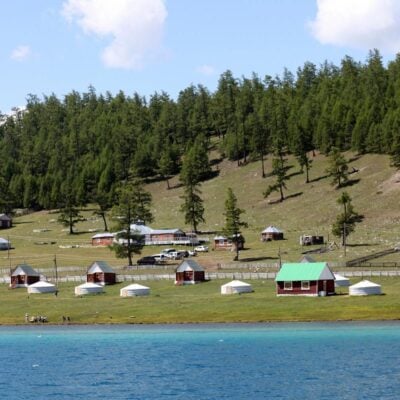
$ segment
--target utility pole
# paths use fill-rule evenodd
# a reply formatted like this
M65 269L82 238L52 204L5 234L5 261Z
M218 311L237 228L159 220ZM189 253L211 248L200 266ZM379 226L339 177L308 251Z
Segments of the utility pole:
M344 257L346 257L346 222L344 222L343 225L343 243L344 253Z
M58 275L57 264L56 255L54 255L54 259L53 262L54 260L55 274L55 281L56 287L58 290Z

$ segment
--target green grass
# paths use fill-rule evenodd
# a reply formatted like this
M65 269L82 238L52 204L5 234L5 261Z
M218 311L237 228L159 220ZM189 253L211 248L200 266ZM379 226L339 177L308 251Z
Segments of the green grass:
M245 261L270 263L277 262L279 251L283 261L298 261L301 257L301 252L310 249L299 246L299 235L304 234L321 234L331 241L340 242L331 235L331 226L340 210L336 202L340 192L330 185L330 180L324 176L328 161L324 155L316 154L310 174L311 183L305 184L305 176L298 173L297 161L289 157L293 175L287 184L285 195L290 197L282 203L269 203L278 197L274 195L269 199L264 199L262 193L272 181L271 177L262 179L259 161L239 167L233 162L225 160L218 164L219 176L203 183L201 188L204 201L206 222L199 227L211 241L224 224L224 204L228 187L232 187L238 198L238 206L246 210L243 218L249 223L249 227L243 230L246 241L246 250L241 252L240 258ZM346 157L351 160L350 169L356 167L359 171L349 177L358 182L346 188L352 198L355 210L364 215L364 221L356 227L356 231L349 238L346 256L341 246L327 253L313 255L316 261L341 262L389 248L397 244L400 236L399 225L400 218L398 198L400 188L399 179L394 169L389 166L389 157L382 155L364 155L358 158L347 152ZM25 261L35 267L53 268L55 254L59 266L78 266L83 270L95 260L104 260L116 267L126 266L126 260L117 259L108 248L93 248L90 244L90 239L95 230L102 231L102 221L94 217L90 208L82 211L87 220L77 225L77 234L69 235L57 221L58 214L44 211L15 218L15 227L0 232L0 236L9 237L15 249L9 253L0 251L0 268L8 268ZM190 230L184 223L183 215L179 211L183 189L178 184L178 176L170 180L175 188L168 190L165 182L150 183L147 188L153 195L153 213L156 221L151 225L156 228L177 227ZM199 255L198 259L206 268L232 262L234 254L228 251L212 251ZM285 240L265 243L260 241L260 233L267 225L274 225L284 230ZM149 255L160 251L160 247L150 246L143 249L143 255ZM397 253L376 261L400 261ZM270 157L265 165L268 172L272 166ZM73 248L59 248L68 245L80 246ZM53 241L57 243L53 244L36 244ZM213 151L210 158L217 156Z
M250 281L255 292L241 295L220 295L220 286L227 281L217 280L195 285L177 287L170 281L155 281L143 283L151 288L151 294L145 297L119 298L119 290L128 283L106 286L104 294L75 297L73 284L61 284L58 296L51 294L32 294L28 296L26 289L9 289L4 285L0 285L0 324L23 324L25 312L31 315L46 315L52 324L62 323L62 316L69 316L72 323L80 324L147 323L209 323L286 321L355 320L391 320L400 318L400 279L378 278L373 281L382 284L383 296L353 297L346 295L313 298L305 297L276 297L274 283L270 281Z

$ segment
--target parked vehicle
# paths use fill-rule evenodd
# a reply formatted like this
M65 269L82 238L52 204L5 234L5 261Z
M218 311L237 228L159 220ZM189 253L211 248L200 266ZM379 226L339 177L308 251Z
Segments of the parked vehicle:
M168 258L171 258L165 254L161 253L160 254L156 254L152 255L158 263L162 262L167 261Z
M194 250L189 250L188 252L188 256L196 256L197 254L198 253Z
M153 265L157 264L157 261L155 257L151 256L146 256L141 258L137 261L138 266L139 265Z
M168 258L172 258L172 253L176 252L176 249L172 248L169 248L161 250L161 254L162 254L168 257Z
M209 246L201 245L196 247L193 249L197 252L208 252L209 248L207 247Z

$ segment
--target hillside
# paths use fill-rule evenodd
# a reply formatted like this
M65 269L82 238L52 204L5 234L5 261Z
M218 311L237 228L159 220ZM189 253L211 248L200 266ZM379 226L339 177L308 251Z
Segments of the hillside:
M323 235L330 241L340 242L338 238L332 237L331 226L340 210L336 202L341 192L330 185L330 179L326 177L327 158L318 153L314 158L310 175L311 182L305 185L305 175L299 173L298 163L293 157L289 157L289 164L294 166L290 171L293 177L287 182L286 200L282 203L274 201L278 199L277 192L265 200L263 193L273 177L262 178L260 162L253 162L238 168L236 163L225 160L217 164L219 176L203 183L201 188L204 200L206 213L206 223L200 226L201 231L212 232L220 230L224 224L223 214L227 188L231 186L238 199L239 207L246 210L244 218L250 226L244 232L247 250L242 252L241 259L253 259L276 258L280 247L283 259L296 260L300 257L300 252L308 249L299 246L299 235L304 234L314 234ZM398 230L399 210L397 198L400 188L400 180L394 169L389 166L389 157L380 155L365 155L356 157L353 153L344 153L349 162L349 170L354 168L359 171L350 175L352 184L345 188L352 198L355 210L364 215L364 220L349 237L346 258L350 259L396 245L399 240ZM149 189L153 195L154 213L158 227L182 226L183 217L179 211L182 188L167 190L164 182L149 184ZM259 242L260 232L269 225L277 226L284 231L286 240L266 243ZM341 248L322 255L315 255L316 259L342 260L344 256ZM231 257L219 251L212 258L225 260ZM271 167L271 159L267 159L267 172ZM177 186L179 181L175 179L173 183Z
M274 194L268 199L263 199L263 192L272 181L272 177L262 178L260 162L252 162L238 168L237 163L224 160L219 162L217 153L211 152L211 159L215 158L213 167L218 176L203 183L201 188L204 201L206 223L199 226L203 234L211 239L224 225L224 205L227 187L231 187L238 198L238 206L246 211L243 217L250 226L243 231L246 241L246 250L241 252L240 260L255 262L276 262L280 251L282 260L297 261L301 256L301 252L310 249L299 246L299 235L304 234L324 235L326 239L339 243L339 239L332 236L331 229L332 224L340 210L336 202L340 192L332 187L325 173L327 162L325 155L315 154L310 175L311 183L305 185L305 174L300 174L296 160L289 156L292 177L287 183L286 199L283 203L275 202L278 194ZM395 246L399 241L399 207L397 199L400 189L400 178L394 169L389 166L389 157L381 155L368 155L356 156L351 153L344 153L350 161L350 171L353 167L359 171L350 175L353 184L345 188L352 198L355 210L364 215L364 220L349 237L346 258L341 247L325 253L312 255L314 259L341 262ZM15 218L15 227L0 232L0 236L9 237L15 247L9 254L0 253L0 268L7 268L23 261L38 266L51 267L56 254L59 266L75 265L84 267L96 259L103 259L117 265L125 265L127 261L118 259L106 248L92 248L89 241L94 231L102 231L101 221L92 216L92 211L88 208L85 212L88 221L76 225L79 233L71 236L56 221L58 215L44 211ZM189 228L183 224L184 219L179 210L181 202L182 189L177 176L169 182L173 188L168 190L165 181L152 182L146 187L153 194L153 210L155 221L152 226L156 228L171 227ZM215 266L219 263L230 263L233 258L233 253L221 251L211 251L198 258L208 266ZM260 232L268 225L277 226L285 232L285 240L265 243L260 242ZM158 252L160 248L148 247L143 250L143 255ZM397 261L399 255L393 254L378 261ZM267 172L271 167L271 159L267 159Z

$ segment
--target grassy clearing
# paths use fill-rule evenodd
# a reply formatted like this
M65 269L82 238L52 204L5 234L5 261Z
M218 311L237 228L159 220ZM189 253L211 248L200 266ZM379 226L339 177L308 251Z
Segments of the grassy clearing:
M126 284L120 284L106 287L104 294L81 297L75 297L73 284L61 284L59 294L27 295L26 289L9 289L4 285L0 285L0 324L23 324L25 312L31 315L46 315L51 323L62 323L62 316L70 316L71 322L79 324L148 323L262 322L273 321L368 320L391 320L400 318L400 279L379 278L374 280L382 285L385 296L351 297L347 295L339 295L322 298L290 297L276 297L274 283L270 281L252 281L254 292L240 295L220 295L220 286L227 281L213 281L193 286L175 287L171 281L145 282L151 289L151 296L131 298L119 298L119 290Z
M310 249L299 246L299 236L304 233L311 234L322 234L330 241L339 239L332 237L331 226L340 210L335 202L341 192L332 187L325 175L327 158L317 153L310 175L311 183L305 185L305 175L299 174L296 161L289 156L292 175L285 193L288 199L281 203L273 203L274 195L269 199L264 199L262 193L273 178L261 178L260 162L253 162L240 167L226 160L218 163L218 177L202 183L206 223L199 227L211 240L215 233L221 230L224 224L223 214L227 188L232 187L238 198L238 205L247 211L244 217L250 226L243 231L246 241L246 250L242 251L240 257L243 261L267 263L277 262L279 252L283 261L298 261L301 257L301 252ZM359 171L349 176L354 183L345 189L353 199L354 209L366 217L357 227L355 233L350 236L346 255L341 247L327 253L312 255L318 261L340 262L362 256L392 247L398 243L400 234L399 225L400 217L398 199L400 188L400 180L393 168L389 167L389 157L381 155L366 155L359 157L347 152L346 157L351 160L350 169L355 168ZM70 236L56 220L59 214L43 211L16 218L14 228L0 232L1 236L9 238L15 248L8 254L0 251L0 268L4 269L25 261L35 267L53 268L55 254L59 266L78 266L83 270L95 260L105 260L117 268L126 265L126 260L117 259L108 248L93 248L90 244L90 238L97 231L102 231L102 223L100 219L93 217L92 210L87 209L82 212L87 220L77 225L77 234ZM183 188L178 185L178 177L171 179L172 190L167 190L166 182L155 182L146 186L153 196L153 211L156 220L152 225L158 228L177 227L188 229L179 210ZM211 267L232 262L234 254L226 251L211 251L198 257L199 261L207 267ZM260 233L267 225L275 225L284 231L286 240L266 243L260 242ZM143 256L159 252L161 248L153 246L143 249ZM377 261L400 261L398 254L393 254ZM268 172L271 167L269 158L266 167ZM59 246L76 246L73 248L63 248Z

